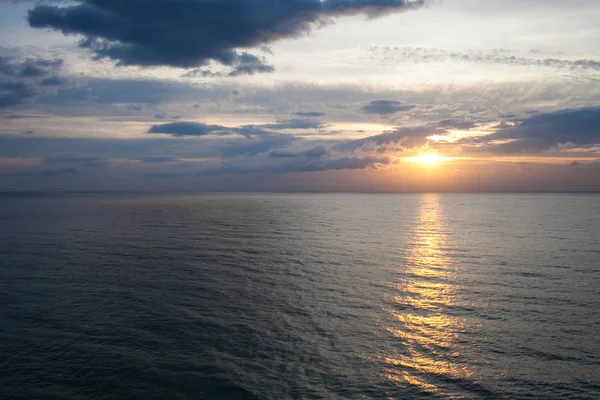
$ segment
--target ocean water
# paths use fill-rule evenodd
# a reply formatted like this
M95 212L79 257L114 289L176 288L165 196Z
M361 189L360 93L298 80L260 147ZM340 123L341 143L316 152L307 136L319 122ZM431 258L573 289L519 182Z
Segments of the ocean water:
M20 194L0 194L0 399L600 399L600 196L579 194L410 194L388 195L336 194Z

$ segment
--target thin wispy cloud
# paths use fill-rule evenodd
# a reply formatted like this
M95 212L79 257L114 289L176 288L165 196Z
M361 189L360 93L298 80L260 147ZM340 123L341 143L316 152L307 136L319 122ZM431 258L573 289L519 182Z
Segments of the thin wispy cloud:
M372 56L368 61L380 64L390 64L394 65L411 64L443 63L447 62L495 65L518 66L572 70L579 70L600 71L600 59L589 59L585 58L573 59L554 57L545 57L537 51L530 51L528 56L517 54L512 50L500 49L494 49L488 52L478 51L452 51L436 48L426 48L375 46L368 49Z

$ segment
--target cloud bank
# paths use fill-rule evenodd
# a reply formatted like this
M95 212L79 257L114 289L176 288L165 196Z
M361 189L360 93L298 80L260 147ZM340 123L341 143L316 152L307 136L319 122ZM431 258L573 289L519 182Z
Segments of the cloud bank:
M415 107L412 105L407 105L395 100L373 100L368 103L361 108L362 112L368 114L381 114L379 115L393 114L398 112L410 110Z
M212 61L231 68L230 76L273 71L259 57L238 49L252 49L283 39L298 37L310 32L312 28L322 26L337 17L348 15L376 16L421 7L425 0L223 0L216 1L196 0L129 0L125 1L107 0L76 0L72 2L49 2L36 4L28 13L27 18L30 27L55 30L67 35L82 35L80 46L90 50L96 58L108 58L116 61L118 65L163 66L190 68L205 66Z
M575 147L585 147L600 144L600 107L588 107L590 108L567 109L549 113L540 113L527 118L516 120L513 125L501 124L499 128L495 133L472 140L466 140L465 142L485 143L484 149L489 152L510 153L539 152L561 145L571 145Z
M65 85L68 81L58 75L63 65L63 60L59 59L53 59L29 58L25 60L19 60L12 57L0 57L0 108L15 106L26 102L38 96L51 91L55 88Z

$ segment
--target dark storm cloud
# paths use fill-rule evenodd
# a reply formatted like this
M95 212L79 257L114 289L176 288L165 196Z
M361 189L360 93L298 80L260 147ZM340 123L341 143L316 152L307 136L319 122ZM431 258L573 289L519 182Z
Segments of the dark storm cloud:
M360 14L374 16L422 6L425 0L211 0L75 0L58 5L38 3L27 14L28 23L35 28L46 28L59 31L66 35L80 35L84 38L78 45L89 50L98 58L109 58L121 65L168 66L189 68L207 65L211 61L231 67L234 75L271 71L257 56L237 50L258 47L283 39L301 36L310 32L311 28L321 26L335 17Z
M399 112L409 110L415 107L411 105L403 105L400 101L390 100L374 100L365 105L361 109L363 113L370 114L391 114Z
M532 152L547 150L560 144L572 144L578 146L586 146L600 144L600 107L569 109L548 113L540 113L515 122L514 126L504 127L490 135L471 140L471 142L484 143L489 144L482 149L489 151L507 153ZM511 142L500 144L493 144L492 141L511 140ZM462 142L470 142L466 140Z
M59 59L33 59L19 60L12 57L4 57L0 56L0 108L15 106L29 101L47 92L52 87L58 87L66 84L67 80L61 78L56 75L63 66L63 61Z

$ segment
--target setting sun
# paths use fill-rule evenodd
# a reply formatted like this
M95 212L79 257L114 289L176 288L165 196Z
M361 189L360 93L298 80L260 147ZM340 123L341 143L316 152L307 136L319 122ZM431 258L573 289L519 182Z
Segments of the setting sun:
M406 159L411 162L421 163L433 165L445 161L449 159L448 157L442 157L434 153L429 153L424 155L409 157Z

